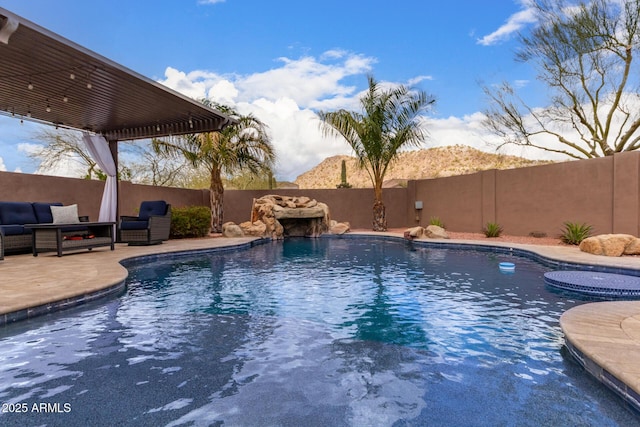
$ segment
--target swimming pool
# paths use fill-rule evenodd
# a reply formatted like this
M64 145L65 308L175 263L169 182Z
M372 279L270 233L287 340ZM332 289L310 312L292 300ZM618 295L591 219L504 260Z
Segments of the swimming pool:
M294 239L257 246L249 249L152 260L131 264L127 293L119 298L0 328L0 425L256 425L355 426L372 425L638 425L639 417L624 407L622 401L562 354L563 339L557 322L562 312L583 302L553 291L544 286L543 274L549 269L521 257L485 252L427 248L400 241L365 238ZM515 272L506 274L497 267L504 261L516 263Z

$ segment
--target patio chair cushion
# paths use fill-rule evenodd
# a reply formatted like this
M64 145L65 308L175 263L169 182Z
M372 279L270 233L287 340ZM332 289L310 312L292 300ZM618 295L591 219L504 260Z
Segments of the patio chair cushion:
M51 208L51 206L62 206L62 203L49 203L35 202L32 203L34 211L38 221L37 222L42 224L47 223L53 223L53 218Z
M7 236L18 235L28 234L32 233L30 229L26 229L23 225L2 225L0 228L6 237Z
M146 221L152 216L164 216L167 212L167 203L162 200L157 201L145 201L141 203L140 210L138 217L139 220Z
M23 202L0 202L0 224L7 225L21 225L38 223L38 221L31 203Z
M120 226L121 230L144 230L148 228L148 221L143 221L141 220L137 221L133 220L135 221L122 221Z

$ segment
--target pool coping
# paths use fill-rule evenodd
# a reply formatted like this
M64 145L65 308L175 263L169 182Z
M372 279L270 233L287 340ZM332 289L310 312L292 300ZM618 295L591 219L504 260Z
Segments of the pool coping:
M136 247L117 245L115 251L96 250L82 254L71 254L61 258L48 256L13 255L0 262L0 301L13 298L13 311L11 303L0 305L0 327L13 323L94 301L119 295L126 290L127 267L139 262L147 262L193 254L244 249L271 241L270 239L250 238L207 238L165 242L161 245ZM566 347L574 360L599 381L615 392L633 409L640 412L640 361L635 360L640 351L640 301L589 302L566 311L560 318L560 325L565 338ZM531 259L551 268L567 270L595 271L640 276L640 267L637 259L613 258L582 253L575 247L561 247L466 240L425 239L407 240L399 233L354 232L342 235L323 235L322 238L339 238L350 239L363 237L406 242L406 244L429 248L468 249L520 256ZM66 263L72 271L74 266L80 270L77 275L71 274L67 277L50 278L51 274L29 275L30 283L11 282L8 287L2 278L7 260L26 263L26 270L33 274L33 269L61 269ZM16 296L9 293L19 289L22 285L31 291L29 304L24 301L16 302ZM83 281L79 279L83 271L90 277ZM100 283L95 283L106 272L107 279ZM35 281L33 277L43 281L44 286ZM44 296L36 292L45 289Z

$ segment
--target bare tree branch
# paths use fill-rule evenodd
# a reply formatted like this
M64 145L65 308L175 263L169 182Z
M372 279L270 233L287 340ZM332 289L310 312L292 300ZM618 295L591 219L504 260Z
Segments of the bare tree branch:
M539 25L520 37L521 48L515 59L532 64L538 71L538 79L546 83L552 92L549 105L541 109L533 109L517 95L511 86L505 83L497 87L484 87L490 104L485 113L485 127L503 139L504 143L538 148L547 151L565 154L574 158L586 158L612 155L617 152L639 149L637 134L640 130L640 103L638 97L640 75L635 68L635 53L640 47L640 0L623 0L615 2L604 0L582 1L576 6L564 0L533 0L531 4L538 16ZM540 142L543 135L556 139L554 146ZM569 129L563 129L563 124L569 125Z

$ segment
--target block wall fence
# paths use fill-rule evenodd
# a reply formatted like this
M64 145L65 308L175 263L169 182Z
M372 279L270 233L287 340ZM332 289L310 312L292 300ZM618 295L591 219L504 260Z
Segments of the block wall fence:
M507 170L491 170L453 177L409 181L407 188L384 189L383 193L389 228L403 228L418 225L427 226L431 217L439 217L448 230L462 232L480 232L487 222L498 222L506 234L527 235L532 232L543 232L552 237L560 235L564 221L592 224L595 233L625 233L640 236L640 152L627 152L608 157ZM87 215L93 220L97 219L104 183L99 181L7 172L0 172L0 201L24 201L61 202L65 204L79 204L79 215ZM302 189L294 190L227 190L224 197L224 221L243 222L249 220L252 201L260 196L274 193L291 196L308 196L326 204L330 207L332 219L351 222L352 228L370 229L372 219L373 189ZM119 188L120 215L134 215L142 200L164 199L175 206L209 205L209 191L150 186L121 182ZM415 209L416 201L422 201L422 210Z

